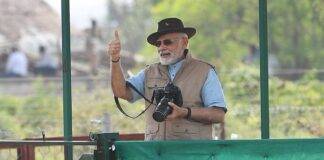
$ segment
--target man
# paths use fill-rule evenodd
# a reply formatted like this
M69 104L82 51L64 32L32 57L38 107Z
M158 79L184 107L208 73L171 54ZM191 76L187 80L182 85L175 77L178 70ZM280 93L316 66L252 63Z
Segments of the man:
M184 27L182 21L176 18L168 18L159 22L157 32L150 34L147 39L148 43L157 47L158 54L160 62L150 65L141 71L135 76L131 77L127 80L148 98L152 97L153 90L157 88L163 88L170 80L181 89L184 104L180 107L170 102L169 106L173 108L171 113L164 122L157 123L152 117L155 107L153 104L146 112L146 123L145 140L163 140L186 139L214 139L212 123L223 123L226 110L226 107L223 92L220 83L212 66L205 62L192 58L188 51L189 38L193 37L197 31L194 28ZM141 97L132 90L126 84L120 63L120 54L121 46L117 30L115 33L115 39L108 44L108 53L111 59L111 86L115 96L133 102ZM147 107L150 103L146 102Z
M86 38L86 43L85 45L86 49L87 57L89 61L90 70L92 75L95 76L97 75L98 71L98 49L99 48L98 46L101 42L102 40L101 31L97 25L97 21L93 19L91 21L91 27L85 31L87 35Z
M56 59L48 52L47 53L46 47L41 45L39 48L39 52L40 56L38 61L36 62L35 67L35 73L38 74L45 76L55 76L57 71L58 63Z
M23 52L20 51L19 52L17 47L12 47L11 51L12 51L9 56L6 65L6 77L23 77L27 76L28 72L28 60L26 56Z

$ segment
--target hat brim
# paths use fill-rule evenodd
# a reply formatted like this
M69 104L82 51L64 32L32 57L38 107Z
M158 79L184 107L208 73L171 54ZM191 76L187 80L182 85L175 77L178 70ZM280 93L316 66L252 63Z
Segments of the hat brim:
M196 32L196 29L195 28L187 27L186 28L178 29L167 30L159 32L157 32L150 34L147 38L147 42L151 44L151 45L155 45L158 38L163 35L170 33L184 33L188 35L188 38L190 38L194 36Z

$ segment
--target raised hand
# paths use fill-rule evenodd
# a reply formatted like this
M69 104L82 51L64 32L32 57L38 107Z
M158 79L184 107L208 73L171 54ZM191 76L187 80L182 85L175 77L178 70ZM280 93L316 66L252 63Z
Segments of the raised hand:
M108 45L108 53L110 57L111 61L119 61L120 57L121 46L118 32L116 29L114 39L111 41L110 42Z

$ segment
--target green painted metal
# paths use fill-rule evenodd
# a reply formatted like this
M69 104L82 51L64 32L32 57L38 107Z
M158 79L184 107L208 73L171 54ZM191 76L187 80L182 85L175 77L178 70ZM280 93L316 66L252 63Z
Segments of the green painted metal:
M91 139L96 141L97 143L97 148L94 152L93 160L110 160L114 159L113 150L113 145L116 140L119 140L119 133L100 133L98 134L94 134L90 135L90 137Z
M222 141L218 140L192 141L149 141L145 142L141 141L115 141L116 151L116 159L129 160L149 160L153 159L166 160L179 160L183 159L190 160L260 160L317 160L323 159L324 155L324 139L266 139L262 140L230 140Z
M260 55L260 71L261 101L261 138L264 139L269 139L269 100L268 79L268 49L267 28L267 0L259 0L259 35Z
M71 84L71 63L70 36L70 17L69 4L69 0L61 0L61 8L62 30L62 51L63 73L63 100L64 132L64 140L69 141L73 140L72 139L72 111ZM67 144L64 149L65 153L65 160L72 160L73 158L73 147L71 144Z

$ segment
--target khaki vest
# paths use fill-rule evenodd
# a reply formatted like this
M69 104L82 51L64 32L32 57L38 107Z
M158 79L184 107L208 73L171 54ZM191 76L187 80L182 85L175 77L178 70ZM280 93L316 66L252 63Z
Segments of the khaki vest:
M152 104L146 112L145 117L146 121L145 140L164 140L187 139L213 139L213 128L212 124L205 124L191 121L184 119L160 122L156 122L152 117L154 111L156 106ZM174 78L173 83L181 89L183 100L183 107L203 107L201 96L201 91L208 74L208 73L212 66L207 63L196 59L192 58L188 53L181 67ZM147 67L145 71L145 95L147 98L151 98L155 88L159 87L163 88L170 80L167 66L159 64L158 62ZM146 106L150 104L147 101Z

